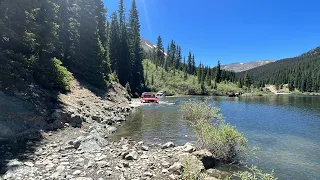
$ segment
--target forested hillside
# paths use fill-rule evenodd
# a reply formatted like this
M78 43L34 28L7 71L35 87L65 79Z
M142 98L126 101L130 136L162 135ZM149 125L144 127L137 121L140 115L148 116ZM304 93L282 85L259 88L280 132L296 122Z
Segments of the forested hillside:
M168 95L204 95L202 94L211 95L224 95L230 91L236 92L240 92L244 90L240 88L236 84L232 82L227 80L223 80L223 81L219 83L215 83L214 80L207 80L204 76L205 82L202 84L197 75L189 74L182 71L178 69L171 69L167 71L163 67L158 67L150 60L144 60L143 63L145 73L146 86L146 90L156 92L162 90L166 90Z
M99 88L106 89L111 81L118 80L123 85L130 83L132 92L138 92L142 91L144 81L143 76L142 58L143 52L140 45L140 28L138 12L136 8L135 0L133 0L128 20L124 8L123 0L120 0L119 8L118 12L114 12L110 17L110 23L107 19L108 15L102 0L4 0L0 2L0 69L1 73L0 80L0 90L4 90L12 87L19 88L29 84L36 83L48 89L64 91L68 91L73 76L80 80L85 81Z
M315 48L315 49L296 57L279 60L275 62L252 69L247 72L252 82L258 87L262 86L265 84L273 84L277 86L283 84L288 84L289 90L292 91L295 89L297 89L302 92L320 92L320 47ZM245 76L245 72L240 72L242 73L237 73L237 77L241 77Z
M188 57L182 57L182 47L172 40L168 45L166 52L162 43L162 38L158 35L157 43L156 47L149 51L145 52L145 58L151 60L151 62L145 61L144 65L145 71L146 87L154 91L159 90L171 90L173 94L208 94L214 90L218 91L217 84L222 82L227 83L231 83L236 82L235 73L231 71L222 70L220 66L220 62L218 60L218 65L214 67L205 66L200 62L199 66L196 66L195 61L195 56L189 51Z

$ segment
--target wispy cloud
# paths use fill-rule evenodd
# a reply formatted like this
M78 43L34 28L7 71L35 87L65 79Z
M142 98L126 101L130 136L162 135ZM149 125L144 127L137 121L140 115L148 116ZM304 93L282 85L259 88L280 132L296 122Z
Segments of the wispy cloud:
M150 22L148 13L147 8L147 6L145 0L141 0L141 1L143 5L145 16L147 22L149 33L152 34L152 30Z

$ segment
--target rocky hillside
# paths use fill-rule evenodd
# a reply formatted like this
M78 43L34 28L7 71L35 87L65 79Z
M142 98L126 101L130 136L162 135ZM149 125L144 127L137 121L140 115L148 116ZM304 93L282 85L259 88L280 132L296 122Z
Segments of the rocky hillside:
M262 61L252 62L240 63L238 62L226 65L222 65L221 68L227 70L233 71L236 72L240 72L249 70L260 66L274 62L276 61L266 60L260 60Z
M156 45L153 44L153 43L146 39L142 37L141 36L141 41L140 42L143 49L147 52L150 50L152 51L155 47L156 49Z
M7 92L0 92L0 139L8 139L16 137L29 135L40 130L51 130L63 127L66 123L74 127L81 127L83 123L90 123L97 122L109 125L126 120L125 116L131 109L129 105L129 100L130 98L126 91L121 85L117 84L110 85L108 93L102 93L86 84L81 84L75 80L71 84L71 90L68 94L63 94L56 92L43 89L36 85L30 85L20 91L16 90Z

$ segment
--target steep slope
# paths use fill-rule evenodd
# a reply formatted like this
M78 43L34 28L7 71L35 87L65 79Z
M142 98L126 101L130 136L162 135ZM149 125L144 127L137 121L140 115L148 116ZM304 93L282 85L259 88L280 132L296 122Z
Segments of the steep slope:
M140 42L141 46L145 52L147 52L151 51L156 50L156 48L157 46L148 40L142 37L139 38L141 39ZM167 54L168 53L164 52L165 56L167 56Z
M252 80L255 85L264 84L289 84L289 89L293 90L297 89L303 92L319 92L320 88L320 47L318 47L308 52L296 57L283 59L278 61L261 66L247 71ZM245 76L245 72L237 73L237 78Z
M266 60L260 60L262 61L252 62L240 63L238 62L226 65L222 65L221 68L227 70L233 71L236 72L240 72L249 70L260 66L274 62L276 61Z
M143 49L147 52L151 50L151 51L156 48L156 45L155 45L148 40L142 37L141 38L140 42Z

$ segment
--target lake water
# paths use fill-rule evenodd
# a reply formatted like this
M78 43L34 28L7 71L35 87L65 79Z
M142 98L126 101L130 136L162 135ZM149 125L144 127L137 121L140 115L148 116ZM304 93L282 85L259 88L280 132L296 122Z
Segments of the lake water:
M219 107L227 122L233 125L248 138L250 147L257 147L260 149L251 161L261 169L268 172L274 169L276 176L280 179L320 179L320 97L280 95L281 96L255 97L242 97L238 98L220 97L213 97L206 100L214 106ZM148 143L172 141L179 145L183 145L186 142L194 140L193 134L186 123L181 119L179 114L180 104L190 99L195 101L204 100L204 97L189 97L169 98L171 97L162 99L160 104L145 105L137 108L135 112L129 117L129 121L120 128L115 137L119 137L124 136L133 138L135 140L141 140Z

